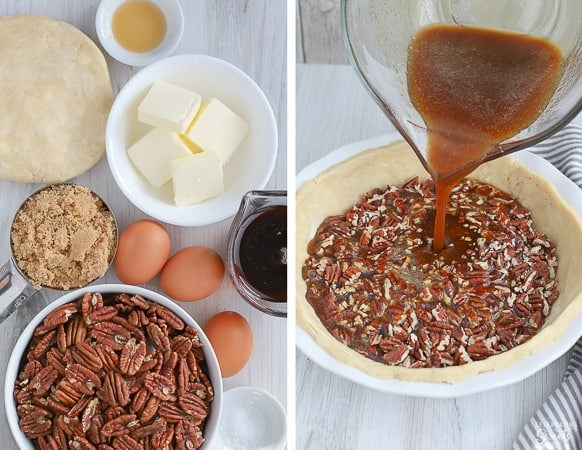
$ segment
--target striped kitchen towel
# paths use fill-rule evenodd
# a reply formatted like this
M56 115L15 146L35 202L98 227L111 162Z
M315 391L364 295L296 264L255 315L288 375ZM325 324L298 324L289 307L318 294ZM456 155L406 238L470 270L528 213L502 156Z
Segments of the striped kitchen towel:
M582 339L579 339L573 349L572 356L560 386L545 402L525 426L514 443L513 450L582 450ZM530 149L534 153L547 159L582 189L582 128L575 125L569 125L548 139Z

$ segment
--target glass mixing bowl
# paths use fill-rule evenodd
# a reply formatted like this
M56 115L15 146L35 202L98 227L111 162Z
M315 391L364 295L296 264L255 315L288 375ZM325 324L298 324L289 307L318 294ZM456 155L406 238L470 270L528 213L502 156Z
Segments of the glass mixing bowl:
M546 107L534 122L514 136L492 147L482 158L482 162L531 146L557 131L577 115L582 106L582 2L565 0L341 0L341 14L344 39L350 59L358 75L371 95L400 133L412 147L430 173L427 161L428 133L424 122L409 98L407 86L407 62L409 46L413 37L421 28L437 23L490 28L532 35L546 39L557 45L563 52L563 63L556 88Z

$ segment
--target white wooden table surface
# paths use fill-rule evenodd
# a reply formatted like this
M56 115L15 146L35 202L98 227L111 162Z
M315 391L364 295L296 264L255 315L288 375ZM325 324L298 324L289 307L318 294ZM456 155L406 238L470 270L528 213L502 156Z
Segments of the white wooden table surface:
M281 189L286 188L286 102L286 0L229 1L225 0L200 1L180 0L186 21L184 36L175 54L194 53L207 54L224 59L236 65L249 74L264 91L274 110L279 130L279 152L274 172L267 187ZM239 297L227 276L216 294L199 302L181 304L202 326L211 315L224 310L233 310L242 314L250 323L254 333L254 346L248 365L236 375L224 380L225 390L237 386L254 386L272 392L286 408L287 399L286 362L287 358L286 319L268 316L251 307ZM42 14L74 24L97 43L94 19L99 0L53 0L49 1L27 0L5 0L0 3L0 15L23 13ZM97 166L72 181L88 186L101 195L114 211L121 231L130 222L147 217L129 202L117 188L104 157ZM205 245L214 249L225 259L227 233L232 220L228 219L212 226L190 228L165 225L172 239L172 252L190 245ZM45 303L58 297L58 292L46 290L42 296L38 295L0 326L0 386L4 387L4 373L11 349L19 333L31 318ZM9 229L12 216L25 197L41 185L22 184L0 180L0 263L9 259ZM126 66L106 56L115 94L139 68ZM17 448L10 434L4 411L4 389L0 393L0 449L9 450ZM111 268L99 282L119 282ZM144 286L159 292L158 278Z
M348 64L348 57L344 47L341 31L340 10L340 0L296 0L296 58L297 62L306 63Z
M545 369L517 384L484 393L448 400L415 398L388 394L366 388L324 370L297 350L296 367L297 449L306 450L504 450L509 449L520 429L547 397L559 384L567 362L567 356L562 357ZM394 129L365 91L351 67L346 65L306 65L297 66L297 131L296 172L331 151L345 144L386 133ZM580 115L576 121L582 123Z

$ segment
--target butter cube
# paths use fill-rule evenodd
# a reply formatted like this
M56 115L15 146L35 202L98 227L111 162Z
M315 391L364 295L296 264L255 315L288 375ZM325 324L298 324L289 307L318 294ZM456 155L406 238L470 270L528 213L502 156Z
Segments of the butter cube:
M167 129L180 134L184 133L192 121L199 109L201 104L201 96L196 93L180 87L161 81L156 81L152 86L138 107L138 117L139 121L153 126Z
M162 185L171 179L171 173L170 162L174 159L192 154L176 133L159 128L154 128L145 135L128 149L128 155L131 160L150 184L157 187Z
M176 159L171 162L171 170L174 189L174 200L177 206L186 206L201 202L210 198L220 195L224 192L222 166L219 158L214 154L210 152L203 152Z
M249 127L247 123L229 108L217 99L213 98L201 111L198 117L187 132L186 137L196 145L204 150L216 153L219 157L223 165L227 162L246 136Z

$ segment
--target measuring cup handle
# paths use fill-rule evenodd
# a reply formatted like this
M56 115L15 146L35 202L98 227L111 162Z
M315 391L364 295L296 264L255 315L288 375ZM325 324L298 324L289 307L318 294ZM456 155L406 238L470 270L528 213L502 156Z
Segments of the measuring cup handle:
M8 260L5 264L0 267L0 324L5 320L36 291L33 287L20 273L16 268L12 260Z

